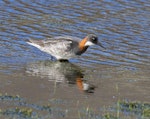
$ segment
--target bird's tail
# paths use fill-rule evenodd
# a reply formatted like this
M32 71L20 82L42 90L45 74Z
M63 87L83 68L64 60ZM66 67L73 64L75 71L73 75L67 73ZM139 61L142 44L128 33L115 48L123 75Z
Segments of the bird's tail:
M41 49L42 46L41 45L39 41L35 40L29 40L25 43L29 43L28 44L38 48Z

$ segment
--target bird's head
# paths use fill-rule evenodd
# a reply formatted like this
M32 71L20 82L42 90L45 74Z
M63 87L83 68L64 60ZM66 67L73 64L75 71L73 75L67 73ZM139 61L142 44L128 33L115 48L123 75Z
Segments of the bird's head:
M79 44L80 49L83 49L93 45L97 45L102 47L103 48L104 48L102 44L98 41L98 37L97 36L93 34L90 34L86 36Z

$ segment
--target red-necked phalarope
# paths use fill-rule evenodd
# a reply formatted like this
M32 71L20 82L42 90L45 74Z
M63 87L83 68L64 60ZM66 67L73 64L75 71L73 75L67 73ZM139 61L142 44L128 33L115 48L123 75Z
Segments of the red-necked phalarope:
M42 51L47 53L53 56L58 60L62 61L69 60L69 59L74 57L80 55L86 51L89 46L94 45L98 45L102 47L103 47L99 41L98 43L98 38L97 36L93 34L91 34L87 35L84 39L76 38L78 37L66 36L60 36L52 38L48 38L47 40L29 40L27 43L35 47L36 47Z

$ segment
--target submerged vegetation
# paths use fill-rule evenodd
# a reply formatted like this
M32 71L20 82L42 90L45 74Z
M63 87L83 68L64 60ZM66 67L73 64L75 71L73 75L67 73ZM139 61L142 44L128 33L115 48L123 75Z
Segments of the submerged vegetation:
M1 106L0 111L0 117L4 117L8 118L13 117L19 119L45 119L55 117L60 118L64 118L68 116L68 112L70 112L74 110L72 108L68 109L63 109L60 107L54 107L50 104L45 105L31 104L29 103L24 99L17 95L14 96L6 94L0 94L0 103L6 106ZM149 119L150 117L150 105L149 103L133 102L122 100L124 101L118 101L114 106L106 107L104 106L103 108L97 109L90 108L89 104L87 107L79 108L77 112L76 111L72 113L76 113L77 117L77 118L82 119L124 119L132 117L135 117L145 119Z
M138 115L144 118L148 117L147 118L149 117L150 119L150 104L148 103L133 102L126 101L122 101L121 103L120 101L120 110L123 112L125 112L129 114L134 113L132 114Z

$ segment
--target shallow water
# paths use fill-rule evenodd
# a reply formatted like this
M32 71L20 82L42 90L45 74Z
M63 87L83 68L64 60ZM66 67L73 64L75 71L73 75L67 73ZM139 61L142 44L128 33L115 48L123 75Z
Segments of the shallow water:
M132 1L126 0L118 1L103 0L94 2L90 0L86 1L61 1L59 0L55 1L41 0L37 1L31 0L1 0L0 3L0 94L2 95L14 96L18 95L24 100L4 99L0 101L0 118L9 118L13 116L15 118L26 118L19 113L14 113L7 109L15 110L17 106L20 109L24 108L28 109L32 109L32 115L29 115L28 118L33 118L38 115L38 118L46 119L47 118L62 118L75 119L94 118L92 119L102 118L109 113L115 117L120 118L150 118L147 115L132 113L121 112L121 108L118 115L117 102L125 100L133 102L150 103L150 86L150 19L150 2L147 0L136 0ZM91 33L98 35L100 41L106 49L96 46L90 47L85 54L78 58L71 59L69 64L68 62L63 63L51 61L51 56L42 52L26 43L27 39L45 39L49 37L64 35L70 35L82 38ZM49 105L51 112L45 109L42 105Z

